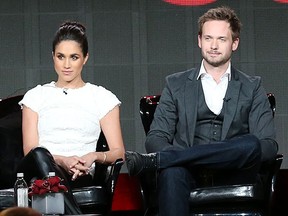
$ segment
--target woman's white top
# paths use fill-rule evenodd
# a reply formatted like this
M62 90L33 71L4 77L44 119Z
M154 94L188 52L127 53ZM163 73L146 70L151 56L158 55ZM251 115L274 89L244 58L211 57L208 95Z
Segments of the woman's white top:
M110 91L103 87L88 83L86 83L83 87L76 89L65 89L56 87L54 82L42 85L38 85L27 92L19 103L22 108L24 104L38 114L38 124L39 146L47 148L53 155L57 155L70 156L75 155L80 156L96 150L96 145L101 131L100 124L100 120L110 111L116 106L121 104L118 98Z

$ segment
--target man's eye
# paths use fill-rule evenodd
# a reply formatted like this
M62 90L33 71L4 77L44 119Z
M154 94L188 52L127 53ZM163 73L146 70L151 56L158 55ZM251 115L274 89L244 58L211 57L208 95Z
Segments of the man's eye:
M207 41L211 41L209 40L212 38L208 37L203 38Z

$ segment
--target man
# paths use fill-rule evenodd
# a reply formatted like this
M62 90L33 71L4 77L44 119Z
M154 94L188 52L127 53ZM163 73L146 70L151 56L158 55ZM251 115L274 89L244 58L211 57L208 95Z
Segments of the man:
M256 174L261 161L271 160L277 155L278 145L275 139L275 131L272 113L266 93L261 83L261 78L256 76L249 76L231 66L231 57L233 52L237 50L239 43L241 23L234 11L227 7L218 7L207 11L199 20L198 46L201 50L203 58L201 65L197 68L171 75L166 78L166 85L161 95L160 102L157 108L145 143L148 154L141 154L129 151L125 153L129 175L137 175L148 170L158 170L158 185L159 215L164 216L174 215L189 216L189 191L198 185L197 175L199 170L214 169L225 171L221 179L216 179L217 183L236 183L240 181L256 181ZM239 171L245 173L245 177L241 175L233 175Z

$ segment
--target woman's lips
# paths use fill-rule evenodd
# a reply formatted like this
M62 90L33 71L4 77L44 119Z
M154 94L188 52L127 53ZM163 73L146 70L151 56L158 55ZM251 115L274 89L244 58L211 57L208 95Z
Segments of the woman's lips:
M62 74L69 75L73 72L71 71L61 71L64 73Z

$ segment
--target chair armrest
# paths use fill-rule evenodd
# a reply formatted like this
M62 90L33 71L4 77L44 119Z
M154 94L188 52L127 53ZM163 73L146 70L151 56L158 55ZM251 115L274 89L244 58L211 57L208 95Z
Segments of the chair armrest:
M115 190L115 189L120 172L121 168L124 163L123 159L122 158L118 158L109 168L110 172L107 179L106 180L106 185L105 183L106 189L110 197L109 207L110 211L112 207L113 198Z
M97 171L94 176L94 182L92 186L81 187L73 189L73 194L82 211L88 213L101 213L101 215L107 215L107 213L111 211L113 198L114 194L115 186L117 182L123 162L123 159L118 159L111 165L96 163Z
M272 210L271 209L275 206L276 199L276 195L275 190L276 186L275 185L277 177L277 174L281 167L281 165L283 161L283 154L277 154L274 165L274 167L271 179L270 185L270 190L267 192L269 193L268 198L268 209ZM270 211L269 213L271 213Z
M111 194L113 196L115 189L116 184L120 173L120 171L124 162L122 158L118 158L112 165L111 168L110 173L106 182L107 182L107 188L108 190Z

